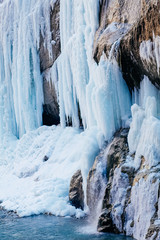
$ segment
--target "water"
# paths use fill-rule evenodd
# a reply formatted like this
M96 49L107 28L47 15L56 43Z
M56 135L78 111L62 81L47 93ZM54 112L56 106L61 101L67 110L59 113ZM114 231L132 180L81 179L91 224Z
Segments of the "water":
M51 216L43 215L29 217L21 218L17 217L14 213L7 213L4 211L0 211L0 239L3 240L47 240L53 239L58 240L91 240L89 239L98 240L131 240L131 238L119 235L109 234L102 234L98 233L90 234L85 231L85 227L89 224L85 218L80 220L71 218L63 218Z

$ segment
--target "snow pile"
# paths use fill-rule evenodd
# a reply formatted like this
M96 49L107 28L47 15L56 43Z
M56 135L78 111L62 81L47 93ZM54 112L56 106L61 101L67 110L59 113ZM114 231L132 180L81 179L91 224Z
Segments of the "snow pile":
M129 148L131 153L136 153L135 158L135 166L137 170L140 167L142 155L146 161L146 165L150 168L157 165L160 161L160 148L159 150L160 142L160 122L159 118L160 109L159 102L160 94L159 90L154 87L146 76L145 77L141 84L141 88L139 94L135 93L136 102L140 104L140 106L136 104L133 105L131 110L133 119L132 120L131 126L128 137Z
M9 210L13 210L17 212L19 216L26 216L34 214L49 213L60 216L69 216L76 215L76 218L85 215L80 209L76 209L69 204L68 195L70 180L71 176L79 169L82 169L82 173L85 180L88 172L94 161L95 157L98 153L99 149L99 144L97 140L97 133L96 129L88 130L85 132L72 128L50 127L44 126L25 135L19 140L11 139L5 144L10 146L9 150L1 147L0 152L3 156L3 161L1 161L0 172L0 199L2 202L2 206Z

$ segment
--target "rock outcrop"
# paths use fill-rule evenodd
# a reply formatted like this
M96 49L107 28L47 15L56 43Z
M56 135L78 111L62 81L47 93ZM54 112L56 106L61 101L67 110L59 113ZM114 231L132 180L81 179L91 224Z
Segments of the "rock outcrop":
M149 168L147 162L143 156L141 158L141 165L139 169L135 170L133 162L134 162L134 155L130 156L127 141L127 130L123 130L116 134L115 137L110 145L107 160L106 158L108 168L107 173L108 179L102 205L102 212L99 218L97 229L101 232L123 233L127 235L132 236L136 239L140 240L149 239L153 239L158 240L160 235L159 229L160 223L160 212L160 167L159 165Z
M83 180L81 172L81 170L78 170L72 177L70 184L69 195L69 200L73 206L76 206L74 207L78 208L84 209L84 199L83 184Z
M95 59L97 63L99 62L103 52L108 56L111 47L115 41L119 39L119 50L118 59L119 65L122 70L123 76L131 92L135 88L133 87L139 88L141 80L142 80L144 75L148 76L154 85L160 87L160 81L159 70L160 66L159 61L157 54L159 47L159 37L157 37L160 33L160 29L159 25L160 21L160 2L156 0L139 0L135 1L129 0L118 0L114 1L110 0L103 0L100 13L100 25L95 37L93 54Z
M105 187L106 183L106 172L105 168L106 163L105 152L102 150L98 156L96 158L93 166L90 170L87 179L87 194L86 192L87 198L87 204L90 210L91 215L95 215L94 211L97 207L98 203L101 199L104 196L100 196L103 194L103 188Z

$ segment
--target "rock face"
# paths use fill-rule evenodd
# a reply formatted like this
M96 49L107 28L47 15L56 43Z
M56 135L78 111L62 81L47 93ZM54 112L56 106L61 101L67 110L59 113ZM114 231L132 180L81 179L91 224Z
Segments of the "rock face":
M159 220L160 216L159 212L160 206L160 167L159 165L149 168L147 162L143 156L141 158L141 165L139 169L135 170L133 162L134 162L134 155L128 155L127 134L127 130L123 130L116 134L109 148L107 160L108 167L107 172L108 180L102 205L102 212L99 218L97 229L101 232L123 233L127 235L132 236L136 239L140 240L149 239L153 239L158 240L160 235L160 222Z
M72 177L70 184L69 195L69 200L73 206L76 206L74 207L78 208L84 209L84 199L83 184L83 180L81 172L81 170L78 170Z
M95 212L94 212L97 207L98 203L101 199L104 196L100 196L103 194L103 190L106 184L106 171L103 170L106 168L106 159L105 152L102 150L98 156L96 158L93 166L90 170L87 179L87 204L90 210L90 214L91 212L92 216L96 214Z
M60 54L61 50L60 41L60 20L59 16L60 8L60 0L56 0L52 8L50 8L50 25L51 37L51 41L52 42L48 43L49 47L45 45L44 39L48 37L44 36L44 38L41 33L40 38L40 46L39 51L40 61L41 71L43 74L43 86L44 96L43 115L43 124L46 125L51 125L56 124L56 125L60 123L58 102L56 88L57 88L56 83L58 81L58 77L56 76L51 76L50 70L53 65L53 64ZM49 51L50 48L50 53Z
M159 46L159 37L157 37L160 33L160 29L159 25L160 21L160 2L156 0L138 0L134 1L130 0L104 0L102 2L100 14L100 25L95 37L93 54L96 61L98 63L103 52L108 56L111 47L115 41L119 39L119 50L118 59L119 65L122 70L123 76L127 83L130 90L132 91L134 87L139 88L140 83L144 75L148 76L154 85L160 87L159 64L159 59L156 57Z
M156 5L153 1L148 1L152 3L145 4L144 9L145 7L146 11L128 33L122 40L120 46L120 62L122 69L123 75L130 89L133 89L134 87L138 88L139 84L142 79L144 75L148 76L152 83L158 87L160 87L159 63L159 61L156 57L156 52L158 48L157 44L158 42L157 36L160 35L160 26L159 28L160 20L160 13L159 15L160 7L160 3L158 0Z
M105 232L111 232L116 233L121 232L122 226L121 229L117 227L114 221L114 218L112 218L112 212L113 210L113 213L116 208L116 206L114 210L112 205L115 200L116 200L114 196L119 194L119 186L116 186L117 181L121 179L121 183L122 187L126 188L128 186L129 180L129 179L126 174L127 173L121 174L125 176L120 177L120 171L121 167L125 160L129 150L128 151L127 139L128 129L122 129L121 131L116 133L114 139L110 145L107 157L106 159L107 163L107 177L108 181L105 192L102 205L102 210L103 208L102 214L99 219L98 226L98 231ZM119 217L119 225L122 225L122 221ZM117 173L116 178L118 174L118 178L114 179L115 172ZM129 168L128 170L129 174L131 174ZM127 192L126 190L125 195L126 197ZM123 203L119 202L121 203L120 204L125 204ZM119 205L117 207L121 207Z

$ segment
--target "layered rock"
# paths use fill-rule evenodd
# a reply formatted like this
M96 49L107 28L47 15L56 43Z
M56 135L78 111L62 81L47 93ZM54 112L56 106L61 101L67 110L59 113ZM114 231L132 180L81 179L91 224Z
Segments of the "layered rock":
M140 82L145 74L148 76L152 82L154 84L159 87L160 85L159 70L159 59L157 55L159 54L159 37L157 37L160 33L159 22L160 24L160 17L159 12L160 8L160 4L157 0L150 1L152 0L144 1L140 0L136 1L128 0L115 1L109 0L104 0L102 4L100 15L100 25L95 37L93 54L96 61L98 63L103 52L105 52L107 57L113 43L119 39L119 54L118 59L119 65L122 70L123 76L127 83L130 90L132 91L134 87L139 88Z

